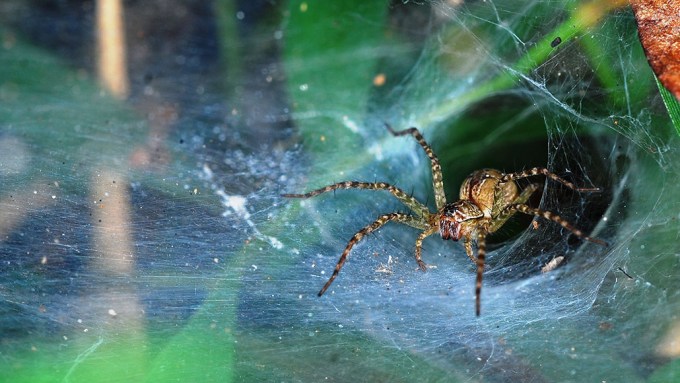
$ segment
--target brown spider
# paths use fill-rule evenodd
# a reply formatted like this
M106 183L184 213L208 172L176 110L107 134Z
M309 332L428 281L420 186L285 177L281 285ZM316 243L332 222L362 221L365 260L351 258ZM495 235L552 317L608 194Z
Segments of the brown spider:
M540 217L556 222L579 238L605 246L606 242L588 236L558 215L551 212L531 207L525 204L530 197L541 185L534 183L520 191L515 180L538 175L543 175L568 187L573 190L581 192L597 192L600 188L579 188L544 168L535 168L515 173L503 173L494 169L484 169L475 171L465 179L460 190L460 200L448 204L444 192L440 162L417 128L395 131L386 123L387 128L393 136L412 135L424 150L431 162L431 166L436 207L437 211L433 213L424 205L400 189L387 183L347 181L333 184L304 194L282 194L285 198L307 198L338 189L353 189L387 190L411 210L411 214L393 213L381 215L377 220L361 229L350 239L337 264L332 275L317 295L322 296L336 278L344 264L353 246L365 236L392 220L422 230L415 243L415 258L421 270L426 272L426 265L421 258L422 243L425 238L438 232L442 238L457 241L462 238L467 255L477 267L475 296L476 302L476 316L480 315L480 298L486 251L486 236L497 231L512 216L517 212ZM472 242L477 243L477 258L473 255Z

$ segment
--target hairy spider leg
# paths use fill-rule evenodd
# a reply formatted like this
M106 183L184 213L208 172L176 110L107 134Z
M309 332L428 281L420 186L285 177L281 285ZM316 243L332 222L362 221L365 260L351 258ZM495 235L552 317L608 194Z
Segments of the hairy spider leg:
M415 255L416 260L420 269L424 272L428 270L424 261L422 261L422 243L424 239L433 234L438 232L438 229L435 225L427 229L427 225L421 228L424 230L418 237L415 242L416 246Z
M479 232L477 240L478 256L475 258L473 254L472 243L468 238L465 238L464 243L467 255L477 266L477 271L475 291L475 299L476 315L480 317L481 309L481 292L484 268L485 268L486 245L485 241L486 235ZM515 210L504 209L495 217L490 221L491 225L489 226L488 233L492 233L496 231L506 223L509 218L515 214ZM525 188L513 202L514 204L523 205L540 186L539 184L531 184ZM513 179L507 182L514 182Z
M489 229L489 233L494 233L504 225L510 217L511 218L515 213L515 210L509 210L503 209L497 216L493 218L491 225ZM511 203L516 204L525 204L534 192L540 188L540 184L531 184L522 191L522 193Z
M480 317L481 309L481 292L483 276L484 269L485 265L486 247L485 238L486 238L486 234L479 232L477 239L477 257L476 261L477 269L476 281L475 290L475 304L476 316Z
M515 211L530 215L539 216L557 223L578 237L584 240L604 246L608 246L606 242L599 239L587 236L580 230L576 228L567 221L552 212L530 207L524 204L510 204L503 211Z
M393 136L401 136L409 134L413 136L424 150L431 162L431 169L433 181L433 188L437 210L440 210L446 203L446 199L443 185L441 165L437 157L417 128L413 127L399 131L395 131L389 124L385 124L387 128Z
M429 209L424 205L419 202L413 197L409 195L402 190L390 184L379 182L368 182L346 181L326 186L303 194L282 194L283 197L290 198L308 198L338 189L357 189L380 190L387 190L404 204L418 217L428 217L430 214Z
M391 213L389 214L381 215L377 220L361 229L350 239L335 268L332 275L320 291L319 291L318 296L322 296L336 278L343 266L353 246L365 236L381 227L385 224L390 221L400 222L419 229L426 227L426 222L420 218L400 213Z
M597 192L601 191L601 188L597 187L590 188L578 187L572 183L560 177L554 173L550 172L547 168L534 167L534 168L523 171L522 172L510 173L505 174L500 180L500 182L505 182L538 175L543 175L570 188L570 189L581 192Z
M466 252L467 256L470 258L472 262L476 264L477 263L477 259L474 255L473 249L472 246L472 242L468 237L464 237L464 245Z

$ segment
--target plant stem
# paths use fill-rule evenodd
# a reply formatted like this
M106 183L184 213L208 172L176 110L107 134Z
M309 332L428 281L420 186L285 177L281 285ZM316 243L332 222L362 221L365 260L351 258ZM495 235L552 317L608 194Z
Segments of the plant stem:
M485 98L494 93L510 88L521 78L546 61L555 49L551 43L558 37L564 42L576 39L594 26L610 11L628 3L623 0L595 0L580 5L572 12L570 17L525 53L514 65L506 67L501 73L487 82L471 89L469 92L451 99L444 100L439 106L418 120L417 126L425 127L448 119L470 105Z

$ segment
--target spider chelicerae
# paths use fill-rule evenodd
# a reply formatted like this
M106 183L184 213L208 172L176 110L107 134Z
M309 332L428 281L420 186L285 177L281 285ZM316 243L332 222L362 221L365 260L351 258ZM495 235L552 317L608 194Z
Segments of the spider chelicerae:
M337 277L354 245L365 236L391 221L409 225L422 231L415 241L415 258L421 271L426 271L426 265L422 258L422 244L424 239L438 232L444 240L463 240L467 255L476 265L475 308L479 317L481 305L480 299L486 252L486 236L500 229L512 215L518 212L543 218L555 222L581 239L607 246L604 241L586 235L566 220L552 212L531 207L526 204L532 194L538 190L541 185L533 183L523 189L519 188L515 180L533 176L542 175L579 192L598 192L600 188L580 188L544 168L536 168L514 173L503 173L494 169L483 169L475 171L466 178L461 187L458 202L447 203L443 185L441 167L438 159L417 128L413 127L405 130L396 131L386 124L387 129L395 136L411 135L415 138L430 159L436 208L436 212L432 212L423 204L402 190L388 183L347 181L333 184L302 194L282 194L285 198L307 198L338 189L354 189L387 190L410 209L410 214L396 213L383 214L372 223L359 230L349 241L338 261L332 275L317 295L322 296ZM477 245L477 257L473 251L473 243Z

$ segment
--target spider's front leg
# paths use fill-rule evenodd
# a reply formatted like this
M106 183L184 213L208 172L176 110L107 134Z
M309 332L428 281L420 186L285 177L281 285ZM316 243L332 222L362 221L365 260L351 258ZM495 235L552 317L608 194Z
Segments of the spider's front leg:
M465 237L464 240L464 245L466 252L467 256L471 259L472 262L476 264L477 263L477 259L474 255L474 254L472 246L472 242L469 238Z
M480 317L481 309L481 290L482 286L483 274L485 266L486 247L486 243L485 241L486 235L482 233L479 233L477 239L477 258L476 260L477 270L475 292L475 304L476 316Z
M339 189L354 189L377 190L384 190L389 192L403 203L419 217L425 217L429 215L429 209L424 205L419 202L413 197L402 190L390 184L381 182L367 182L345 181L333 184L302 194L298 194L290 193L280 195L286 198L297 198L304 199L308 198Z
M428 229L426 229L420 234L416 240L416 248L415 255L416 261L419 267L423 272L427 271L427 266L423 260L422 262L422 243L424 239L438 231L438 228L435 226L433 226Z
M414 137L431 161L431 169L433 181L433 190L435 198L435 202L437 210L441 209L446 203L446 199L443 184L443 179L441 166L437 157L418 129L414 127L398 131L395 131L389 124L385 123L386 128L388 129L393 136L410 135Z
M378 229L388 222L393 221L403 223L416 228L424 228L423 223L421 219L410 215L399 213L391 213L389 214L381 215L377 220L361 229L350 239L335 268L332 275L320 291L319 291L318 296L322 296L330 286L336 278L344 265L353 246L368 234Z

